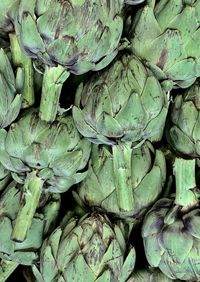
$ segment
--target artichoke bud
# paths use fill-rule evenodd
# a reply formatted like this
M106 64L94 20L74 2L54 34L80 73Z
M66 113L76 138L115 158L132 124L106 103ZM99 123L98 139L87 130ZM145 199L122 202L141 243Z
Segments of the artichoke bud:
M0 151L0 160L4 167L12 171L12 174L15 180L24 184L22 188L22 198L21 205L12 235L12 239L18 241L23 242L26 237L41 195L44 187L47 192L60 193L67 191L72 185L81 181L87 176L87 170L86 166L90 155L91 143L80 136L71 117L60 117L54 123L50 124L39 119L37 109L30 109L21 117L17 123L13 123L7 133L3 128L0 132L2 136Z
M49 195L43 196L39 207L34 216L29 230L26 239L22 243L14 242L11 238L12 230L20 207L21 197L21 186L14 181L8 185L1 196L0 203L1 208L0 219L1 224L0 232L1 236L0 253L0 258L7 260L11 260L16 262L20 264L30 265L38 259L38 251L42 244L43 240L48 233L51 232L55 225L55 221L58 215L58 211L60 207L60 199L59 195ZM53 206L51 205L55 205L58 207L50 212L48 210Z
M171 106L171 113L169 123L166 131L167 139L170 144L174 150L181 154L191 157L199 157L200 153L200 147L199 138L200 134L199 127L200 129L199 121L200 93L199 80L196 83L186 90L185 90L183 94L179 94L175 97L174 102Z
M195 159L187 160L175 158L174 171L176 183L176 194L169 197L158 200L147 214L144 219L142 230L142 234L145 252L149 264L153 267L157 267L166 275L171 279L178 279L186 281L197 281L200 279L199 256L199 252L200 236L198 222L199 224L199 213L200 213L198 196L199 194L195 181Z
M80 74L84 73L90 70L94 70L105 57L111 57L103 67L107 65L113 58L111 53L117 54L116 49L118 48L123 28L123 20L121 15L123 6L123 0L105 2L101 0L95 1L60 1L56 0L46 1L32 1L27 5L26 1L22 0L20 3L17 19L15 22L15 28L21 45L27 55L33 58L37 58L49 66L53 66L61 65L73 73ZM51 26L47 25L51 19ZM30 28L32 32L32 36L30 38Z
M83 85L78 88L73 109L73 117L76 125L81 134L86 137L92 142L98 144L105 144L112 145L121 142L140 142L146 140L157 141L162 138L168 107L167 95L162 89L158 81L146 67L133 55L125 54L120 57L108 68L102 72L95 75Z
M40 267L33 266L33 274L35 275L36 281L42 281L49 282L56 279L58 280L62 278L63 280L78 281L80 277L84 281L112 281L126 281L133 270L135 263L135 249L125 242L125 239L119 228L116 230L115 225L111 223L107 216L95 213L82 216L84 217L78 219L72 217L66 225L66 223L58 227L44 242L41 251ZM45 260L48 256L49 260ZM49 268L50 264L53 266Z
M78 190L73 192L75 197L83 206L87 206L114 214L120 217L134 216L135 218L140 219L147 209L159 196L165 183L166 173L166 167L164 155L161 151L155 150L149 142L145 142L140 148L134 148L131 144L121 145L119 149L118 144L111 147L103 145L92 145L92 151L88 174L84 180L78 185Z
M132 50L134 54L142 59L150 68L154 74L162 83L166 89L170 90L170 88L186 88L190 86L195 82L196 78L200 76L200 32L199 27L200 15L199 11L200 7L200 0L194 1L177 1L176 8L173 1L160 0L162 1L149 0L136 14L133 20L131 28L128 37L131 42Z

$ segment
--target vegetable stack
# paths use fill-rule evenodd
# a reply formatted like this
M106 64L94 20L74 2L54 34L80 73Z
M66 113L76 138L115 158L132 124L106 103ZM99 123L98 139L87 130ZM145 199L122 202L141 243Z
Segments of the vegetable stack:
M200 230L199 226L200 202L200 140L200 0L28 0L0 0L0 282L20 280L30 282L86 282L200 281Z

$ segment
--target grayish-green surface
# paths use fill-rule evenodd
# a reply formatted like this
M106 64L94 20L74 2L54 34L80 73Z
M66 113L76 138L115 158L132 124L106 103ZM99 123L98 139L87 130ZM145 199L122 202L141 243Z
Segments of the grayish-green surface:
M161 80L165 80L164 84L166 88L177 87L186 88L193 84L197 77L200 76L200 31L199 27L200 17L200 0L178 0L174 1L164 0L157 1L153 0L148 0L147 5L142 8L133 19L132 27L129 35L132 43L132 49L135 54L143 59L151 68L156 76Z
M171 121L169 121L170 124L166 134L169 142L174 150L191 157L200 157L200 86L199 82L197 82L189 88L183 93L181 93L175 97L174 101L171 106L171 113L170 117Z
M149 142L145 142L141 147L135 149L129 144L114 145L113 147L102 145L93 145L88 174L84 180L78 185L78 189L74 191L75 198L80 202L91 208L114 214L121 217L126 217L133 216L139 219L146 211L149 206L154 203L160 194L165 183L166 173L166 167L164 155L160 150L155 150Z
M21 199L21 185L11 182L1 196L0 201L0 208L1 212L0 217L0 259L11 260L20 264L29 265L38 260L38 250L41 246L45 236L54 227L55 221L57 217L60 206L60 197L58 194L46 195L43 196L43 200L41 201L40 210L37 211L34 216L29 230L25 241L21 243L16 242L11 239L13 229L16 218L20 207L20 202L24 199Z
M153 75L142 63L139 59L132 55L124 54L117 59L112 65L105 70L93 76L84 85L80 85L76 93L75 104L73 108L73 116L76 125L81 134L86 137L92 142L99 144L115 144L119 142L140 142L146 140L157 141L162 138L168 107L167 95L162 89L158 81Z
M109 282L114 281L125 282L129 277L135 265L135 249L128 245L122 230L118 225L112 225L107 216L94 213L91 215L85 215L80 220L73 218L66 223L56 229L44 242L41 252L40 261L41 263L39 267L34 266L33 269L37 282L51 282L55 281L60 282L64 282L68 281L73 282L80 282L84 281L91 282Z

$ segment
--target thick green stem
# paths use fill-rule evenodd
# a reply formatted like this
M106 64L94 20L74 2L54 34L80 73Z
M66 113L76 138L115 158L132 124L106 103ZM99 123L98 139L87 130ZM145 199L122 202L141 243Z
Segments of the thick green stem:
M21 206L19 210L13 230L12 235L12 240L19 242L23 242L26 238L27 233L31 225L36 209L37 209L40 198L42 192L43 182L40 178L36 176L36 172L32 172L27 178L25 183L21 202Z
M112 148L113 154L114 174L114 178L115 184L118 203L119 208L121 212L125 212L130 213L133 211L134 207L134 199L133 190L131 179L131 165L132 151L131 144L127 143L123 144L115 145Z
M32 60L23 53L18 42L16 35L14 33L10 33L12 34L9 34L12 57L13 63L16 66L14 67L18 67L22 68L23 72L23 81L22 85L23 85L21 90L22 92L22 108L27 108L33 105L34 105L35 101L34 90L34 75L33 71Z
M4 260L2 259L0 262L0 282L5 282L13 272L18 266L19 264L17 262Z
M196 188L195 171L195 159L191 160L187 160L179 158L175 159L174 169L174 173L176 181L176 192L175 203L186 208L192 205L194 205L198 203L198 199L196 194L194 190Z
M58 110L60 96L63 84L65 81L69 76L69 72L66 71L62 66L54 67L50 67L46 65L45 68L44 77L43 75L42 93L40 107L40 118L48 122L52 122L55 120Z

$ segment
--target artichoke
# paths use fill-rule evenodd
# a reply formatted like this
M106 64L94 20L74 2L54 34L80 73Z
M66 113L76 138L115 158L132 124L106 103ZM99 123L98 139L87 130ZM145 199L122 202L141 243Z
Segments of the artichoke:
M135 249L125 242L124 231L116 224L113 226L107 216L94 213L84 215L81 219L71 218L71 220L66 223L59 226L44 242L41 250L40 259L40 265L33 266L33 272L35 276L35 281L40 282L64 281L77 282L85 281L90 282L97 281L95 282L116 281L125 282L129 277L134 268L135 260Z
M11 178L10 171L6 169L5 168L0 162L0 191L1 191L6 187L9 182Z
M64 82L68 77L70 73L78 74L82 74L91 70L96 70L101 69L109 64L117 54L119 46L119 42L122 34L123 26L122 10L124 2L123 0L118 0L114 1L110 0L106 1L102 0L84 0L78 1L72 0L68 1L52 0L32 1L21 0L17 17L16 16L15 26L19 41L24 51L29 57L39 59L46 65L43 82L42 97L40 108L40 116L43 120L50 121L54 121L57 111L61 89Z
M31 219L34 214L43 188L47 191L51 192L60 193L67 191L72 185L83 180L87 173L86 165L89 159L91 146L89 141L81 137L78 132L71 117L60 116L54 123L49 124L39 119L37 109L30 109L21 117L17 123L13 123L7 132L3 129L0 130L0 161L4 167L11 171L14 179L20 183L24 183L23 193L19 215L16 221L16 227L14 231L13 239L20 241L24 239L27 231L31 223Z
M181 154L186 155L190 157L200 157L200 141L199 143L200 135L200 130L199 132L200 124L199 116L200 110L200 85L198 81L196 83L182 93L178 94L175 98L171 106L171 124L170 122L166 131L168 141L171 145L173 149Z
M163 82L163 86L169 89L178 87L185 88L193 84L196 78L200 76L200 30L199 26L200 18L200 0L176 0L176 5L174 1L162 0L158 1L154 0L149 0L146 6L140 9L133 19L132 26L129 35L131 40L132 50L138 57L142 58L151 69L158 79Z
M0 201L0 208L1 212L0 217L0 257L2 260L0 266L4 269L0 271L0 279L4 275L10 274L9 269L16 268L18 264L30 265L39 259L38 255L38 251L42 244L44 238L54 227L60 206L60 196L57 194L45 194L42 198L38 207L38 211L34 215L30 228L28 232L26 240L22 243L18 242L14 242L11 238L14 224L18 214L21 198L21 185L13 181L6 189L1 196ZM11 261L10 263L5 261Z
M148 139L151 141L157 141L162 138L165 121L168 109L168 102L166 93L162 89L158 81L148 69L133 55L125 54L120 57L108 68L104 71L95 75L83 85L82 83L76 92L75 104L73 108L73 117L77 128L82 135L86 137L92 142L98 144L105 144L112 145L121 142L140 142Z
M142 235L144 243L145 253L149 264L154 267L159 267L162 272L172 279L178 279L188 281L200 281L200 259L199 255L200 243L199 220L200 209L199 204L199 190L196 186L195 173L195 160L186 160L177 158L175 161L174 170L176 181L176 195L171 195L171 197L159 199L147 214L144 220L142 231Z
M6 53L3 49L0 49L0 128L4 128L10 125L17 117L19 113L21 106L21 99L20 88L21 82L20 73L19 71L15 78L15 76L11 63Z
M94 209L101 210L108 213L112 213L121 218L133 217L136 219L141 219L148 207L156 201L161 192L165 182L166 174L166 169L165 158L163 154L160 150L155 150L149 142L145 142L141 147L134 149L131 144L108 146L103 145L99 146L93 144L88 174L84 180L78 185L77 192L73 191L75 199L83 206L89 206Z
M134 272L132 276L126 281L129 282L164 282L170 282L175 281L169 278L157 269L151 268L148 269L142 269L135 271Z

